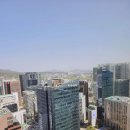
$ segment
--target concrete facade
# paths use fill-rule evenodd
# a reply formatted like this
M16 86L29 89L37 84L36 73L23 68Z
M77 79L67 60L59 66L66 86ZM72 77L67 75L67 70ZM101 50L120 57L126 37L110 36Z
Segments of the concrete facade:
M92 125L94 128L96 126L97 116L97 107L93 105L90 105L88 108L88 123Z
M11 94L15 92L19 93L18 94L19 105L20 103L21 105L21 88L20 81L18 80L12 79L14 80L6 80L2 79L1 81L0 79L0 95L4 95Z
M79 108L80 118L80 122L83 123L85 122L86 118L86 99L85 95L82 95L84 94L80 92L79 95Z
M106 126L111 128L115 130L130 130L130 98L126 97L114 96L110 97L109 97L105 99L104 104L105 118L105 122Z
M38 86L40 84L41 80L41 75L39 73L35 72L28 72L19 76L21 85L21 90L24 91L31 87Z
M37 114L37 97L35 91L29 90L27 91L23 91L23 101L24 107L26 110L28 118L29 117L32 119L34 119L36 114Z

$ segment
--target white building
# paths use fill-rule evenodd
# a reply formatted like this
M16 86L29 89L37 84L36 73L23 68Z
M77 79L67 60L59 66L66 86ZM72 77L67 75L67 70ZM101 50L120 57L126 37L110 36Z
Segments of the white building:
M18 120L20 124L24 124L24 115L26 114L26 110L24 109L18 111L11 114L13 114L13 118L14 117Z
M89 105L88 110L88 123L95 127L96 126L97 114L97 107L93 105Z
M84 94L80 92L79 95L79 109L80 113L79 111L80 115L80 122L84 123L84 122L86 119L86 99L85 95L82 95Z

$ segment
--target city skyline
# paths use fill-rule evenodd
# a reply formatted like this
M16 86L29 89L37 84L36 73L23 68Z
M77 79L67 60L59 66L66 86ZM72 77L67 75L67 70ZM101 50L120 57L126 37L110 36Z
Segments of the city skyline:
M0 65L0 69L9 69L17 71L41 71L60 70L62 71L78 69L85 70L92 70L93 67L99 64L107 63L130 62L130 36L129 38L130 30L130 11L129 6L130 2L126 0L126 1L117 0L113 1L101 1L103 2L95 1L68 1L64 2L58 1L49 2L41 1L38 2L30 0L28 1L0 1L0 45L1 49L0 54L1 63Z

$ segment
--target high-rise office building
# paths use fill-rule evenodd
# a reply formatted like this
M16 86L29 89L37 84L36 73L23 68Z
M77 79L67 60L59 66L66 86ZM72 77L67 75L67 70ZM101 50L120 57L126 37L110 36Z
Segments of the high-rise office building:
M97 72L97 101L99 106L103 106L102 105L103 102L102 102L104 98L111 96L113 96L113 73L105 67L100 67Z
M102 64L97 66L99 67L94 67L93 70L93 81L96 81L97 79L97 77L99 69L104 67L111 71L112 73L113 71L113 77L114 81L116 79L130 79L130 63L118 63L114 64Z
M130 78L130 63L119 63L115 64L106 64L98 65L98 67L93 68L93 81L96 81L97 85L97 97L98 99L102 97L103 96L102 89L103 82L102 81L102 75L101 73L103 68L105 68L111 72L112 74L113 72L113 95L118 94L118 95L122 95L126 96L124 94L125 92L123 91L128 90L128 86L125 84L128 84L128 81L122 81L125 80L129 80ZM120 92L119 94L118 89L121 93L120 89L124 87L122 86L127 86L125 90L124 89L121 94ZM106 94L110 92L109 90ZM110 96L113 96L109 94L107 94ZM126 95L128 95L127 93Z
M52 87L46 86L37 89L38 110L39 120L39 124L40 130L79 130L80 128L79 108L79 83L75 81L76 82L73 82L67 83L55 88L56 87Z
M0 95L4 94L3 93L3 84L1 79L0 81Z
M94 67L93 70L93 81L96 81L97 79L98 68L96 67Z
M28 114L26 114L27 118L29 118L34 121L37 114L37 99L35 91L29 90L27 91L23 91L23 100L24 108L26 109L26 113Z
M130 80L124 79L116 79L115 82L114 92L114 96L123 96L130 97Z
M85 102L86 105L86 109L89 105L89 101L88 94L88 82L84 81L79 81L79 92L83 93L84 96L85 94L85 98L86 104Z
M79 95L79 108L80 118L80 122L81 124L85 122L86 118L86 98L84 94L80 92Z
M114 96L110 97L109 97L105 99L104 104L105 118L105 122L106 126L111 128L113 130L130 130L130 98L126 97Z
M97 78L103 67L104 68L105 68L110 71L113 72L114 75L115 69L115 64L101 64L99 65L98 66L93 68L93 81L96 82L97 80Z
M40 74L36 72L29 72L24 74L23 74L19 76L20 80L21 86L22 91L24 91L31 87L38 86L40 84L41 78Z
M102 72L102 98L104 99L105 98L113 95L113 73L110 71L106 69L103 69Z
M130 63L119 63L115 65L115 79L130 79Z

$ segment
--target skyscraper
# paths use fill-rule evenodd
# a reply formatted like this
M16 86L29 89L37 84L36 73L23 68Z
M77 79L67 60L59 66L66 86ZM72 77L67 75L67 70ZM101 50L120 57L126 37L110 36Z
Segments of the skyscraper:
M97 85L95 85L96 87L96 91L98 103L101 105L102 105L102 99L103 99L110 96L115 95L117 95L128 96L130 92L129 93L130 88L129 90L128 80L130 79L130 63L118 63L114 64L106 64L98 65L98 67L93 68L93 81L97 81L96 82ZM107 71L103 71L104 67ZM125 81L126 80L128 81ZM113 91L113 94L112 93ZM100 103L101 101L101 104Z
M29 121L34 120L35 120L35 118L37 114L37 99L35 91L27 90L29 91L23 91L23 98L24 108L25 108L27 113L26 116L32 120Z
M79 108L79 86L78 82L74 81L76 82L72 82L64 84L56 88L50 87L48 86L44 87L46 86L37 89L38 108L39 122L39 124L40 130L79 130L80 128Z
M38 86L40 83L41 78L40 80L40 74L36 72L29 72L24 74L23 74L19 76L20 80L21 86L22 91L24 91L31 87Z
M124 79L116 79L115 82L114 92L114 96L123 96L130 97L130 80Z
M100 67L97 72L97 99L99 107L101 105L102 105L103 102L102 102L104 98L111 96L113 96L113 73L105 67Z
M130 79L130 63L117 63L115 64L104 64L98 65L98 66L93 68L93 81L96 81L97 79L97 75L99 68L105 67L106 68L112 72L113 72L113 77L114 81L116 79Z
M80 92L79 95L79 108L80 118L80 122L81 124L85 122L86 118L86 98L84 94Z
M110 71L106 69L103 69L102 72L102 98L104 99L105 98L113 95L113 73Z
M3 93L3 84L1 79L0 81L0 95L4 94Z
M86 104L85 102L87 108L89 105L88 91L88 82L84 81L79 81L79 92L83 93L83 94L85 97Z
M130 79L130 63L118 63L120 64L116 64L115 67L115 79Z

